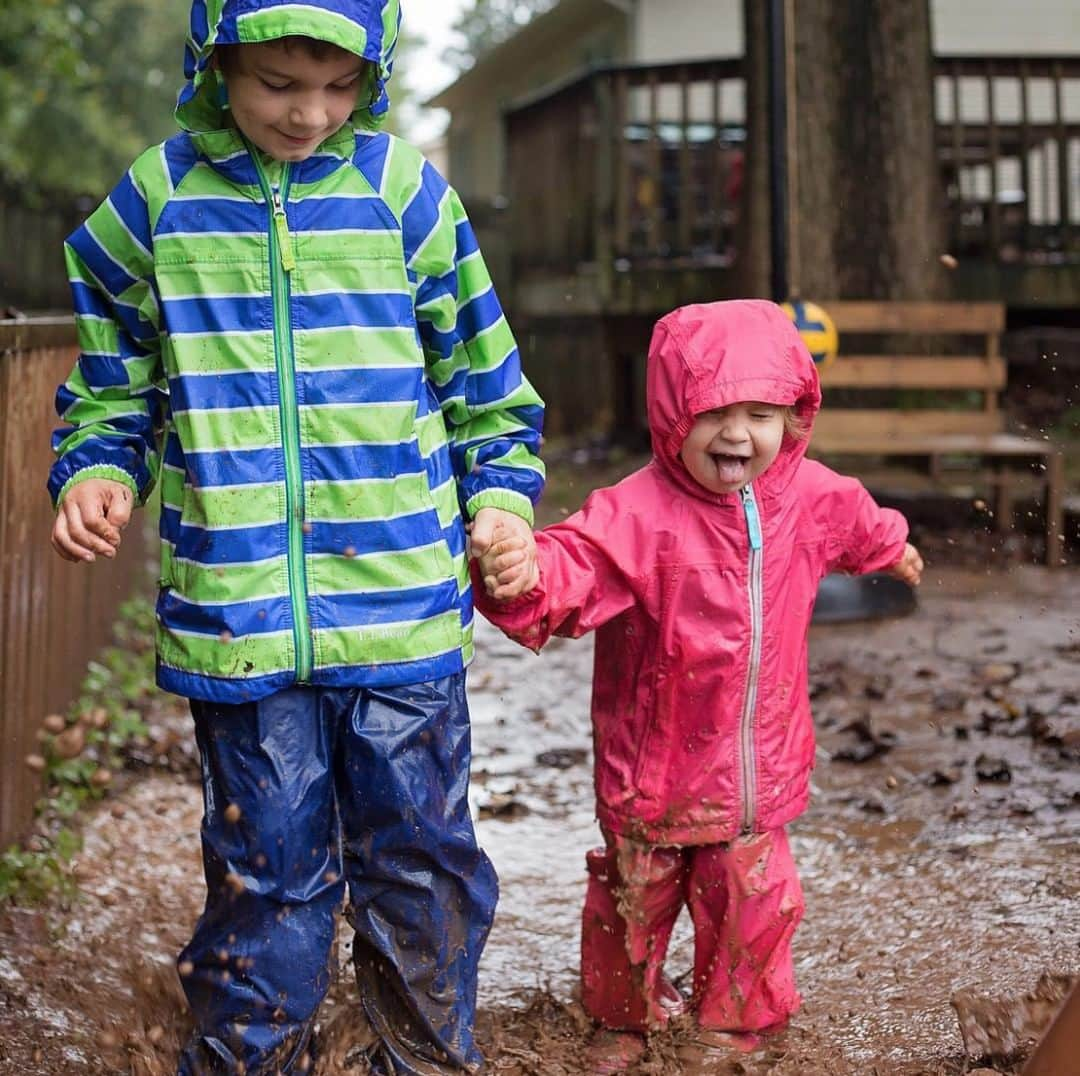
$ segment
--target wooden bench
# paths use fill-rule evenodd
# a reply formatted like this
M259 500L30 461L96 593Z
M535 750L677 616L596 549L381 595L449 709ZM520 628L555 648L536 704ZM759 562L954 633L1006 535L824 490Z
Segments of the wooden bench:
M822 303L840 333L840 356L821 373L825 407L816 422L810 453L821 456L876 457L895 465L900 457L928 460L930 478L941 480L957 469L975 473L991 490L998 530L1009 530L1013 521L1012 502L1025 471L1041 490L1045 511L1047 565L1060 564L1064 530L1063 463L1060 451L1050 441L1008 433L998 397L1006 382L1006 364L1000 353L1000 335L1004 327L1004 307L998 303L866 302L836 301ZM845 337L871 353L846 353Z

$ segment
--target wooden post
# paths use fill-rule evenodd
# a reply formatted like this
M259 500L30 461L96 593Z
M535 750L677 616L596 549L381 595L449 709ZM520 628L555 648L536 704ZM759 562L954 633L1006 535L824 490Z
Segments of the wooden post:
M615 200L614 253L616 257L629 257L631 244L630 231L630 188L631 176L629 151L630 147L627 131L630 117L629 108L628 80L625 72L619 71L615 77L613 138L615 142L615 153L617 164L617 171L615 183Z
M952 120L951 125L952 155L956 186L956 206L952 216L953 234L950 238L952 245L956 245L961 237L960 225L963 218L963 205L965 195L963 177L963 160L964 150L962 120L961 78L959 65L954 62L951 73Z
M1057 137L1058 195L1061 247L1063 251L1069 251L1071 231L1070 208L1069 140L1065 124L1062 86L1063 78L1061 61L1054 61L1053 68L1055 122Z
M989 214L991 259L996 262L1000 258L1001 236L998 190L999 133L997 128L993 61L987 61L985 79L987 98L988 161L990 176L990 199Z
M1055 568L1061 565L1065 534L1064 527L1064 464L1063 455L1056 451L1046 457L1046 562L1048 567Z
M711 174L709 181L710 202L712 211L712 249L717 254L723 253L727 245L724 238L724 226L725 214L728 210L726 196L728 188L727 175L722 166L721 136L723 107L722 103L723 85L721 74L718 70L714 77L712 99L712 119L714 133Z
M1031 239L1031 217L1032 173L1030 157L1029 110L1029 75L1027 61L1021 58L1019 70L1020 108L1020 146L1022 173L1022 183L1024 195L1023 206L1022 247L1025 253L1029 250Z
M648 255L655 256L660 253L660 242L663 230L662 173L662 149L659 128L659 84L658 75L655 70L650 70L648 77L649 101L649 126L650 130L648 166L650 203L648 207L649 233Z
M690 115L690 90L688 69L684 66L679 71L680 101L682 135L679 156L678 209L678 245L681 254L688 255L692 247L692 208L696 192L691 175L691 151L689 137Z
M595 170L595 209L594 230L596 247L595 251L598 290L602 307L606 308L611 302L614 291L614 244L613 219L615 203L614 188L613 111L611 75L599 74L594 79L597 127Z

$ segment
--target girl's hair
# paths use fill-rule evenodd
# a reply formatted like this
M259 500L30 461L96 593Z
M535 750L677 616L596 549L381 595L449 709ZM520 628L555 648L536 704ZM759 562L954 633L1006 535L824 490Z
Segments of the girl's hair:
M809 425L806 420L798 415L795 407L790 405L781 408L785 434L795 440L805 440L809 435Z

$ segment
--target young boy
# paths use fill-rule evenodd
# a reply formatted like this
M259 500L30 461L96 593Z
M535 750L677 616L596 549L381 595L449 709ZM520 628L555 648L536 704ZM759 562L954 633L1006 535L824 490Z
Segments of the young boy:
M597 1041L595 1072L620 1072L645 1048L643 1034L688 1009L699 1031L687 1061L706 1062L713 1047L753 1044L757 1034L781 1029L798 1007L790 944L804 906L784 827L806 809L815 752L807 684L807 638L818 582L827 571L888 571L914 586L923 567L899 513L878 507L860 484L803 457L821 395L813 362L788 318L772 302L742 301L683 307L658 323L649 357L648 391L653 460L615 487L594 492L580 512L538 534L539 580L524 540L500 533L475 570L479 608L512 637L537 650L552 636L597 632L592 710L598 815L606 846L587 854L589 876L582 936L582 981L585 1009L609 1032ZM695 929L693 996L684 1001L663 973L668 940L682 906L688 906Z
M470 754L463 672L474 649L463 515L483 548L496 526L531 542L532 507L544 482L538 450L543 405L521 374L518 354L458 197L413 148L380 131L399 21L398 0L195 0L177 119L184 132L145 153L66 247L83 354L56 401L63 420L49 486L57 508L53 545L70 561L113 556L130 513L161 479L158 681L190 699L203 766L206 909L178 964L197 1025L179 1072L282 1073L310 1070L309 1033L331 975L335 911L348 887L356 975L376 1043L369 1056L374 1073L471 1072L481 1061L472 1039L477 967L498 895L494 870L477 845L466 802Z

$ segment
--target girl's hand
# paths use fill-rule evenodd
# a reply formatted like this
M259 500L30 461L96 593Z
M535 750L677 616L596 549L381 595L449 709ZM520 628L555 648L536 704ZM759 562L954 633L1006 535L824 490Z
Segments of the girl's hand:
M920 584L924 563L922 558L917 549L908 542L899 561L888 569L888 574L903 581L914 588Z
M472 553L479 560L480 570L487 593L497 601L505 601L528 592L535 587L539 579L535 540L528 524L518 516L498 509L481 509L472 527L471 533Z
M88 479L70 488L57 510L51 537L52 546L60 556L75 563L95 561L97 555L114 558L121 541L121 531L128 523L135 503L131 489L124 483L106 479Z

